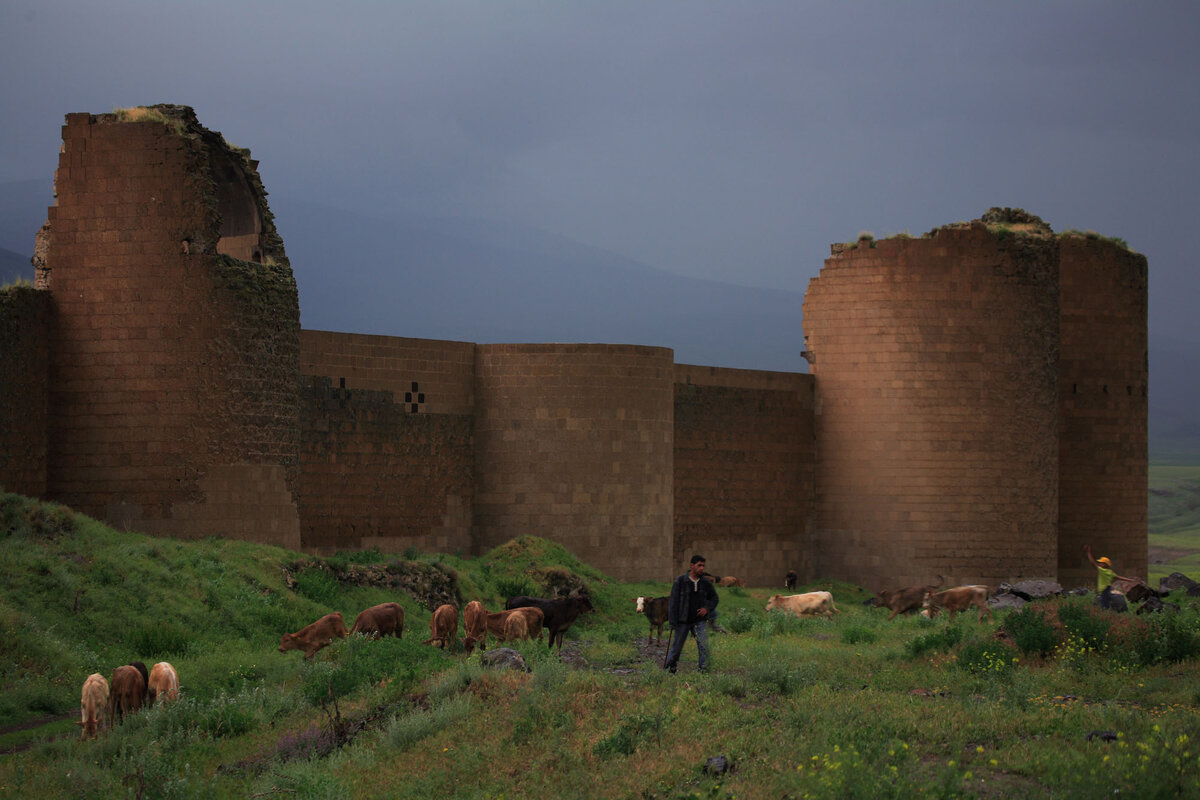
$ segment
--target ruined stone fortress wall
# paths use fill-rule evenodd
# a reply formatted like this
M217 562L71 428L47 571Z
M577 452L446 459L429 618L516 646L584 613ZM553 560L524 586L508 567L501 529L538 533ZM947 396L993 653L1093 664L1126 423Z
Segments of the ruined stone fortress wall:
M692 553L704 554L713 574L738 576L752 585L779 587L788 568L815 579L814 549L810 534L815 452L813 421L813 379L808 374L764 372L685 365L676 365L674 392L674 564L686 564Z
M949 583L1048 577L1089 584L1092 574L1079 548L1089 542L1129 573L1144 569L1146 556L1146 259L1095 236L1055 236L1044 225L958 224L915 238L837 247L806 295L803 322L812 375L676 364L670 349L624 344L483 344L300 330L296 285L252 159L200 124L186 107L162 106L120 114L67 116L55 200L35 249L38 289L18 288L0 294L0 486L60 501L119 526L161 535L235 537L323 553L360 548L480 554L514 536L533 533L562 543L586 561L624 580L670 580L699 551L714 572L769 587L794 568L803 581L837 577L877 589L946 577Z
M1089 584L1095 572L1080 552L1089 543L1095 556L1108 555L1121 575L1145 576L1148 556L1145 538L1148 522L1147 493L1147 264L1145 258L1100 238L1060 236L1060 266L1059 484L1060 500L1058 574L1065 585Z
M38 282L50 288L53 307L47 333L49 355L48 494L81 511L146 532L186 537L222 534L299 547L299 523L293 497L299 474L296 458L299 311L295 282L271 225L253 164L198 124L189 110L176 110L168 121L121 121L113 115L68 114L55 184L56 199L43 232ZM255 262L223 255L222 237L227 229L237 237L237 251ZM256 231L257 248L245 248L246 231Z
M47 445L49 374L46 333L48 329L50 304L48 294L29 287L16 287L6 292L0 291L0 484L9 491L35 497L45 495L47 490Z
M1093 235L1053 235L1041 221L1020 212L1013 218L946 226L921 239L902 238L837 248L806 294L803 323L817 391L816 541L819 573L882 585L921 583L943 573L948 583L995 583L1019 576L1053 576L1069 585L1090 584L1095 572L1082 552L1085 543L1139 575L1146 567L1146 261L1118 244Z
M672 417L673 352L665 348L593 344L478 345L477 349L475 434L476 440L476 473L475 524L479 547L487 549L530 531L561 542L602 570L642 581L671 575L673 422Z
M806 343L817 388L818 457L816 487L818 552L835 556L821 560L819 573L877 584L913 585L943 573L948 585L1007 581L1013 576L1056 575L1058 495L1057 409L1058 277L1053 238L1030 247L1009 248L981 224L940 231L933 238L888 240L836 254L811 283L803 306Z

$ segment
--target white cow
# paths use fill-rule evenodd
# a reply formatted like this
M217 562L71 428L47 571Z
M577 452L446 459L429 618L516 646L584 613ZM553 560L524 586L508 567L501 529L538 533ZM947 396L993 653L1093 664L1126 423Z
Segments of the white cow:
M829 616L838 611L834 603L832 595L829 591L815 591L806 593L788 596L780 595L774 595L768 601L766 608L769 611L776 609L782 609L799 617L812 616Z

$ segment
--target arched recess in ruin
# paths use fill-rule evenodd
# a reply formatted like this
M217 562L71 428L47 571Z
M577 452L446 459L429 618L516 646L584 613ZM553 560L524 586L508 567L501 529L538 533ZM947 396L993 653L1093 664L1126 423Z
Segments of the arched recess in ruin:
M263 259L261 236L263 225L258 199L252 184L243 167L230 153L214 147L210 155L211 172L215 185L218 211L222 220L217 248L219 253L242 260L261 263Z

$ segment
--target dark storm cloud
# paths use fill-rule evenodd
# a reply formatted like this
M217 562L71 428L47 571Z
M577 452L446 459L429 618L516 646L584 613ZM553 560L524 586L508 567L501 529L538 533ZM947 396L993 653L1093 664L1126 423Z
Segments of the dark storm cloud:
M661 2L428 2L327 4L298 2L103 3L10 0L0 11L0 65L7 76L0 134L0 181L40 178L53 173L62 114L158 101L194 105L203 123L253 150L274 200L298 197L339 206L479 218L536 227L681 274L802 291L834 242L852 238L861 230L921 233L936 225L977 216L992 205L1021 205L1059 228L1090 228L1122 237L1150 258L1152 330L1200 341L1186 298L1196 295L1186 240L1198 211L1200 108L1192 43L1200 13L1192 3L1020 2L1003 3L789 2L731 3Z

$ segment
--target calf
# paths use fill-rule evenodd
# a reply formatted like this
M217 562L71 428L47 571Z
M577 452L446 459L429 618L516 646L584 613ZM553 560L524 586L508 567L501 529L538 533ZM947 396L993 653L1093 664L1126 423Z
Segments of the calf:
M669 609L669 597L662 597L652 598L641 596L635 599L636 611L645 615L650 625L650 631L652 635L657 627L657 643L661 645L661 634L662 628L668 617ZM651 635L648 634L648 642Z
M511 597L506 604L506 609L525 607L535 607L540 609L544 616L544 624L548 632L548 647L555 646L561 649L563 634L581 613L594 612L594 607L588 597L583 595L572 595L572 596L550 600L525 596Z
M169 662L157 662L149 673L148 692L148 704L152 707L158 697L162 697L163 702L172 701L177 699L179 691L178 675L174 667Z
M393 635L397 638L402 638L405 611L402 606L394 602L388 602L371 607L360 612L356 618L350 633L360 633L375 638Z
M931 585L913 586L893 591L882 590L877 593L877 601L874 605L888 608L892 611L887 620L890 620L900 614L918 610L922 607L926 597L937 590L944 582L944 577L939 575L939 583Z
M724 576L718 580L717 585L723 587L744 587L745 585L742 579L732 576Z
M770 598L766 606L766 610L782 609L799 617L823 615L831 617L833 613L838 612L830 592L826 591L815 591L806 593L787 596L781 595L775 595Z
M985 585L965 585L930 594L924 599L922 614L929 618L933 618L939 609L945 609L949 614L951 621L957 612L963 611L973 606L978 609L978 620L982 622L985 612L990 620L992 613L987 603L989 588Z
M785 576L785 589L792 590L796 588L798 577L797 573L793 570L789 570Z
M307 661L317 652L330 644L335 638L345 638L347 633L341 612L334 612L325 616L294 633L285 633L281 639L278 651L282 653L292 650L302 650Z
M129 665L117 667L112 676L108 705L110 724L114 724L123 718L126 713L138 711L146 700L146 684L141 673L136 667Z
M434 611L430 621L431 637L423 642L452 651L457 637L458 619L457 609L451 604L443 604Z
M94 738L99 728L103 726L106 708L109 700L109 683L100 673L93 673L84 682L81 694L81 721L76 724L82 726L81 735L82 739Z

